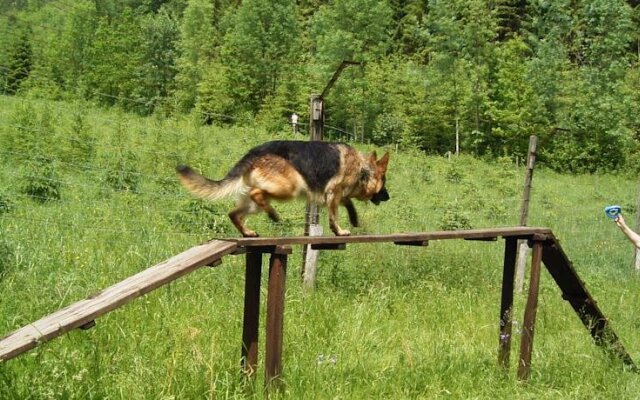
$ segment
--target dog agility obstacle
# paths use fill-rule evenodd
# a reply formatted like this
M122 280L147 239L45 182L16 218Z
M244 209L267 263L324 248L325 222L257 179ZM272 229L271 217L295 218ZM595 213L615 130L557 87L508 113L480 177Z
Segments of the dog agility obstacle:
M508 227L504 228L378 235L301 237L245 238L211 241L192 248L87 298L15 331L0 339L0 362L11 359L41 344L76 328L87 329L95 325L95 319L163 285L205 266L217 266L225 256L244 254L246 258L246 271L241 359L243 372L254 376L258 363L258 353L260 290L263 254L270 254L265 332L265 377L267 385L282 374L282 363L284 299L287 259L293 245L309 244L314 249L336 250L345 249L347 244L388 242L398 245L427 246L430 241L452 239L495 241L501 236L505 241L499 332L498 364L507 369L510 355L515 265L518 240L527 240L532 252L529 290L525 308L517 375L520 380L529 379L538 298L541 264L542 262L562 292L562 298L569 302L597 345L619 358L627 368L637 371L633 361L581 280L550 229L527 227Z

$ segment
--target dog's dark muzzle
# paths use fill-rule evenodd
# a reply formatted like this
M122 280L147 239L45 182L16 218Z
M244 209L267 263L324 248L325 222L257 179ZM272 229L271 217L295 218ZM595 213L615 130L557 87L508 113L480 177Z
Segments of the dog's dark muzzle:
M386 188L383 187L380 191L372 196L371 201L373 203L378 206L382 201L387 201L391 198L390 197L386 189Z

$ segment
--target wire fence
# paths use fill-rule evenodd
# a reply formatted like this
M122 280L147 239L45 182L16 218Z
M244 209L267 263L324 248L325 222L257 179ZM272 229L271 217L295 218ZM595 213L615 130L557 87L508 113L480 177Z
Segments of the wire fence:
M22 267L43 264L73 268L92 262L103 268L119 268L124 277L133 268L141 268L177 251L214 238L234 238L240 236L227 215L234 201L208 202L195 199L180 186L174 170L176 160L196 161L212 179L218 179L254 144L270 136L256 128L224 128L196 127L188 121L164 120L126 116L120 119L97 110L85 110L90 115L84 128L89 136L97 136L96 153L86 161L68 160L50 152L55 175L45 175L30 166L40 162L31 151L15 148L0 148L0 257L5 243L13 250L11 262ZM462 157L427 157L422 153L392 152L388 184L391 200L377 207L356 202L362 226L352 231L356 234L396 233L456 229L514 226L518 223L525 169L508 162L484 161ZM631 218L635 190L626 180L622 187L610 177L569 178L537 170L533 180L529 226L549 226L562 242L563 247L576 266L595 269L606 259L613 257L628 265L626 270L631 272L631 247L613 224L604 217L601 209L608 201L621 203ZM47 127L37 125L41 109L57 104L33 102L32 119L21 120L15 114L23 112L9 105L0 111L0 144L9 135L41 136L54 134L58 142L71 136L73 119L61 103ZM283 220L274 224L263 214L249 216L247 225L264 236L302 235L306 210L303 202L274 203ZM493 257L499 270L502 247L448 242L434 244L422 255L437 257L470 267L474 256ZM387 268L395 265L388 252L402 252L415 262L412 249L367 245L353 249L350 256L379 262ZM114 174L134 177L138 181L134 191L114 188L108 178ZM59 199L24 190L33 180L58 188ZM135 156L126 169L114 161L131 151ZM323 262L330 270L340 254L325 253ZM330 234L324 208L320 218L325 234ZM126 132L122 143L112 140L118 129ZM346 213L342 211L340 222L348 228ZM187 141L176 142L183 135ZM218 140L218 145L206 144ZM83 261L75 261L79 254Z
M203 230L189 231L189 222L197 222L207 226L206 218L214 219L216 227L210 234L220 236L238 236L230 225L227 215L232 206L229 202L223 206L209 207L194 199L179 186L174 170L176 158L186 160L189 150L162 151L141 146L133 148L106 143L100 143L95 145L105 156L100 159L84 162L65 161L51 154L53 167L58 172L54 175L36 175L40 171L30 169L28 165L41 163L32 152L6 148L1 151L7 158L20 161L2 172L0 176L5 183L0 189L0 196L5 195L5 200L22 205L55 204L50 196L24 192L30 180L37 179L40 185L54 187L61 192L60 202L75 210L84 209L89 210L109 208L113 215L130 215L130 217L119 218L87 217L83 211L70 223L68 215L37 217L19 207L13 207L19 210L9 213L0 213L1 220L22 224L53 226L63 226L75 230L79 229L136 233L141 230L145 223L152 219L164 221L161 227L166 233L202 237ZM0 132L38 136L53 134L48 128L28 126L11 122L11 113L3 112L0 116ZM119 190L108 187L109 174L126 176L137 181L134 190ZM129 169L121 169L113 159L130 151L136 154ZM298 212L285 218L286 224L304 226L304 209L301 205ZM238 160L239 156L228 153L216 156L215 162L230 165ZM111 124L113 128L123 126L122 120L100 119L98 125ZM153 170L148 168L152 159L162 159L164 168ZM152 124L146 128L164 134L163 127ZM255 217L254 226L263 227L267 224ZM56 125L55 130L64 131L69 127ZM128 196L136 201L122 200L121 196ZM247 149L237 149L238 153ZM106 226L119 226L112 229Z

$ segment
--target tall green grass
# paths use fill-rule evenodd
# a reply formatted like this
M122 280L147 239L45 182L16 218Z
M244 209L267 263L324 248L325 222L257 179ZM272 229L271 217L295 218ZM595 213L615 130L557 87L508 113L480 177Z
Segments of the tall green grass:
M298 399L535 398L582 399L638 398L640 379L596 347L548 274L543 271L530 382L522 383L515 378L519 326L515 325L510 372L497 368L498 325L503 242L433 241L427 248L405 248L386 244L350 245L345 251L321 253L316 291L303 292L299 279L300 251L297 247L289 261L285 311L284 390L275 397ZM134 117L121 112L92 109L85 104L43 102L2 97L0 105L0 335L12 331L208 239L237 236L225 217L231 203L210 204L194 200L176 183L173 170L177 163L187 163L218 179L247 149L268 139L292 137L286 128L276 138L253 126L229 128L200 126L197 121ZM99 319L94 330L72 332L0 365L0 399L92 398L139 399L262 398L262 364L255 382L246 382L239 373L244 257L227 257L221 267L201 270L157 290ZM632 247L604 214L604 205L621 203L628 221L634 221L637 179L622 175L564 176L539 168L534 176L529 225L551 227L576 268L633 358L640 362L639 280L631 265ZM363 226L353 233L386 233L517 225L524 170L507 159L484 161L462 156L450 159L393 151L388 180L391 201L383 205L357 204ZM302 234L303 203L276 204L285 221L274 225L263 215L251 217L248 223L264 236ZM515 320L522 319L524 297L516 296ZM324 212L320 219L329 233Z

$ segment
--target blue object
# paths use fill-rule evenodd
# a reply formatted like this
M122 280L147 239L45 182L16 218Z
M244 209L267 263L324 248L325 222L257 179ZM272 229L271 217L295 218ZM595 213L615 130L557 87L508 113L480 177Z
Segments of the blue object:
M620 213L621 215L621 207L617 205L614 205L610 206L606 206L604 210L607 217L611 219L615 219Z

